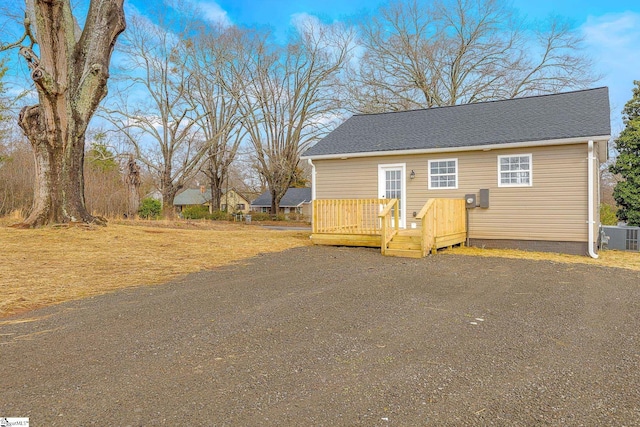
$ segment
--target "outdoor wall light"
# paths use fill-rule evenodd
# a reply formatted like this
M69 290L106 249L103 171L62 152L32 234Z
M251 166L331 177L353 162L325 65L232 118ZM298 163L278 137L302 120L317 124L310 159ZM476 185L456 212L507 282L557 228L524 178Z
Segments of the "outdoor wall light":
M416 175L415 171L413 170L411 170L410 175L410 179L414 179Z

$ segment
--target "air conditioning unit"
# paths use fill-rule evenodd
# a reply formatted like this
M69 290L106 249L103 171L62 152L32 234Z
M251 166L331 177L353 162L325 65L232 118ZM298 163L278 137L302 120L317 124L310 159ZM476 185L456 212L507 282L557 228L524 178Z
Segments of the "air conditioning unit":
M601 247L605 249L609 249L639 252L640 250L640 227L616 226L601 226Z

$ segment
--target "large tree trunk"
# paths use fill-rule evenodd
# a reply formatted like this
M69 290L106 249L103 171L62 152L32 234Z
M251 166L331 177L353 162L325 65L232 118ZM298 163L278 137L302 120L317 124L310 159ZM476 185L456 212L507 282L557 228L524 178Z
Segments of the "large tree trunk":
M163 214L164 218L174 218L176 212L173 203L176 195L184 186L181 177L175 184L171 176L172 172L171 168L167 166L162 175L160 181L160 190L162 194Z
M22 47L21 53L27 61L38 93L39 105L23 108L19 118L19 124L30 141L34 151L36 166L36 175L33 206L29 216L21 226L33 227L54 223L82 222L104 224L105 220L91 215L85 207L83 166L86 129L101 100L106 96L109 62L117 36L125 29L123 0L92 0L83 31L78 28L68 0L33 0L35 16L35 33L40 53L39 59L30 48Z
M25 107L20 116L19 124L28 136L34 151L36 176L35 183L34 200L31 213L22 225L33 227L53 223L83 222L90 223L103 223L102 219L91 216L85 208L83 167L84 155L84 133L77 135L66 144L53 144L42 125L42 110L40 106Z
M125 182L127 186L128 200L128 210L127 217L130 219L135 219L139 210L140 200L140 194L139 189L141 184L140 173L140 168L137 164L132 154L130 155L127 164L127 172L125 176Z
M221 211L222 185L223 181L214 173L210 175L209 174L211 191L210 210L212 214L215 211Z
M211 190L210 213L221 210L221 202L223 191L223 183L227 177L227 165L215 165L210 162L206 170L204 171L206 176L208 177Z

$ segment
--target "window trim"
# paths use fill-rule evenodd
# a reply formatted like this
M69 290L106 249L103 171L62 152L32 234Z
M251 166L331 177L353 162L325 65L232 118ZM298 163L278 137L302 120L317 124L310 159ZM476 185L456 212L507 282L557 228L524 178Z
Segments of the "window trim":
M444 159L434 159L428 160L428 190L454 190L458 189L459 181L458 173L459 171L459 167L458 158L448 158ZM455 186L451 187L432 187L432 181L431 164L434 162L447 162L450 161L455 161ZM432 176L447 176L451 175L450 173L448 174L437 174Z
M497 179L498 187L529 187L533 186L533 162L532 153L526 153L522 154L498 155L497 158ZM524 184L520 184L502 183L502 175L503 171L501 169L501 159L506 158L512 158L515 157L529 157L529 182ZM504 171L505 173L510 171ZM519 172L524 172L523 170Z

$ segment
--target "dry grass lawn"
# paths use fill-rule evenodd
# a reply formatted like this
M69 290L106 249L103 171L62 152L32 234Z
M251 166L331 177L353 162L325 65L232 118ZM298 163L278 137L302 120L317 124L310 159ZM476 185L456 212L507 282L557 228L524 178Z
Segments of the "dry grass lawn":
M219 222L186 222L140 221L135 223L112 221L108 227L80 227L27 230L8 228L15 220L4 218L0 223L0 317L43 306L105 293L114 290L134 286L158 284L189 273L235 263L262 253L275 252L311 244L306 231L273 231L254 225ZM461 247L440 252L454 254L544 260L566 263L577 263L640 270L640 253L604 251L597 260L583 256Z
M104 293L121 288L162 283L189 273L240 262L244 259L263 253L275 252L310 244L308 232L292 231L272 231L253 225L216 222L139 222L134 225L110 222L107 227L48 228L29 230L7 228L11 220L5 219L0 222L0 317L42 306Z
M441 252L443 253L478 256L512 258L536 260L543 260L563 263L580 264L597 265L605 267L623 268L640 271L640 253L636 252L629 252L610 250L600 251L598 260L585 256L572 255L538 252L530 252L518 250L496 249L484 249L473 247L456 247Z

